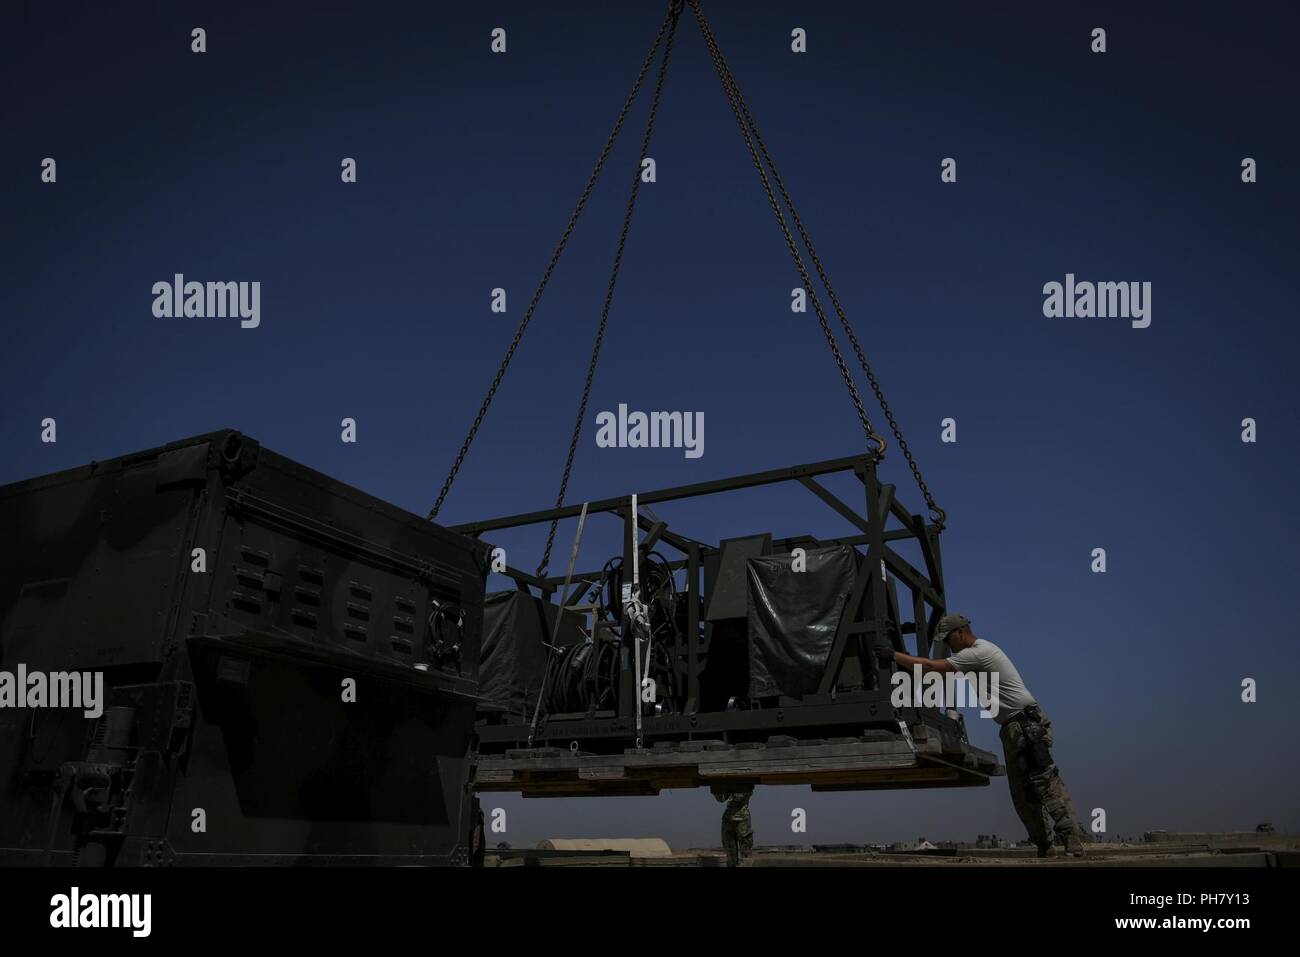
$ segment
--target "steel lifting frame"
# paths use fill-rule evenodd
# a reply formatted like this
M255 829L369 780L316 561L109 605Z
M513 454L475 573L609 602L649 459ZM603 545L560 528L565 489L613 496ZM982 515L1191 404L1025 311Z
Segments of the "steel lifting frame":
M672 570L686 569L687 624L684 645L670 649L677 689L686 688L683 706L673 713L644 715L647 741L721 735L729 740L760 740L778 726L789 731L871 726L897 728L900 720L930 724L943 732L956 733L956 723L933 709L893 709L889 702L891 663L879 660L874 652L884 647L905 651L903 634L916 634L917 654L926 655L929 635L945 608L938 526L910 511L897 499L895 485L878 481L875 455L865 454L640 493L637 525L646 537L638 543L632 521L632 495L586 503L587 514L608 513L624 520L624 567L631 568L632 548L650 549L662 543L683 556L667 564ZM774 552L801 546L850 545L865 550L817 692L798 699L765 700L751 710L700 712L700 661L707 647L700 634L702 600L700 574L704 561L721 549L677 533L644 509L655 504L786 482L799 482L849 523L855 534L833 539L792 538L773 541ZM537 742L583 740L587 747L604 738L609 746L633 736L639 696L630 666L621 671L618 714L550 716L537 733ZM477 537L493 531L577 517L585 506L577 504L453 526L455 532ZM851 471L863 486L863 510L856 510L817 481L819 477ZM548 602L564 583L564 576L538 577L509 566L505 572L522 591L535 587ZM527 738L527 727L484 727L483 745L510 743ZM862 689L846 691L836 686L848 657L856 657L863 672ZM603 576L597 571L574 574L570 608ZM892 547L897 541L917 541L926 568L918 570ZM909 589L911 622L903 622L896 581ZM625 643L631 640L627 621L619 620Z

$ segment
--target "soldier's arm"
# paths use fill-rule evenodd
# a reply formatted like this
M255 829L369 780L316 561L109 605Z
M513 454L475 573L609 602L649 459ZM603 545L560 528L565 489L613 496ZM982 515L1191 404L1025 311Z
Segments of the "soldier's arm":
M953 672L957 670L948 659L930 659L909 655L902 652L895 652L894 657L897 664L902 667L910 668L916 665L920 665L924 671Z

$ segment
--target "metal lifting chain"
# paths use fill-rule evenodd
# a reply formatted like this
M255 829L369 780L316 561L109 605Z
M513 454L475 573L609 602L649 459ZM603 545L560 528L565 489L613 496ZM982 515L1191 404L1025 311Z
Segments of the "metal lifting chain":
M514 334L511 342L433 506L427 516L430 521L436 518L464 461L470 447L518 347L543 293L596 183L605 162L617 138L669 27L677 22L678 5L674 4L661 25L651 48L644 61L631 91L625 101L615 123L590 175L537 288Z
M803 281L830 349L869 441L875 443L877 454L883 451L884 441L875 431L868 417L855 384L844 361L807 270L790 231L753 142L737 101L739 93L728 80L728 72L722 60L721 52L710 31L696 0L689 1L698 21L711 57L750 154L796 267Z
M647 155L678 20L685 1L689 2L742 135L796 267L808 293L827 343L875 454L882 456L887 445L871 424L807 270L772 187L774 181L779 192L895 438L924 497L933 520L942 529L947 515L933 498L834 289L717 42L698 0L672 0L667 14L553 254L428 518L435 519L454 481L600 173L661 44L668 34L642 144L641 157ZM627 206L590 362L557 498L557 509L563 506L615 288L640 182L640 169L638 164ZM537 574L542 577L548 567L558 522L553 518Z
M622 223L621 230L605 295L600 319L572 432L556 503L557 510L563 506L592 387L626 243L642 178L641 161L648 155L655 121L660 102L681 8L680 3L673 3L669 13L670 23L647 120ZM536 570L537 577L544 577L548 568L559 519L554 517L550 524L543 556Z
M855 386L851 382L807 273L775 199L765 171L754 148L756 142L796 228L886 418L895 439L906 460L936 524L943 527L947 515L937 504L926 484L858 339L847 317L781 177L697 0L689 0L726 93L781 228L832 350L869 437L878 443L877 454L883 454L884 442L874 431L867 419Z

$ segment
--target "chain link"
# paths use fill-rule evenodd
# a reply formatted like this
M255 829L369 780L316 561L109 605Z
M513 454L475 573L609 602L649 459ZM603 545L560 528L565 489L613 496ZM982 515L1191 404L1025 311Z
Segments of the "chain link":
M937 504L925 481L887 401L856 334L835 292L820 259L753 118L697 0L690 0L692 8L731 103L744 132L748 131L759 148L796 228L867 378L895 439L907 462L933 518L941 528L947 515ZM810 292L828 340L830 335L815 296ZM798 258L796 262L807 289L811 281ZM758 168L775 209L775 201L763 170ZM794 248L788 230L781 219L782 230L794 254ZM758 159L746 134L746 142L757 167ZM833 350L839 360L837 347L832 345ZM883 453L884 447L882 442L878 452Z
M729 72L723 61L721 52L696 0L688 0L698 21L710 55L751 157L790 253L810 298L827 342L869 441L876 443L875 454L883 453L884 443L870 422L855 384L844 360L804 263L759 157L737 101L740 93L729 80Z
M936 523L943 528L946 515L933 498L834 289L804 225L697 0L688 0L743 138L827 342L874 454L882 456L887 446L870 421L774 191L779 192L886 419ZM580 216L662 43L667 38L642 145L641 158L647 153L683 0L673 0L581 195L449 473L428 516L435 519L453 483ZM640 168L638 162L575 424L568 451L556 507L563 505L586 409L640 183ZM548 566L558 522L552 521L538 575L543 575Z
M640 69L632 89L628 96L604 145L537 288L513 336L512 340L434 504L427 516L430 521L436 518L466 457L470 447L519 345L544 291L583 210L643 83L668 29L678 18L671 6Z
M563 506L581 432L584 421L611 306L642 177L641 163L648 154L672 49L681 5L675 4L670 9L671 23L658 73L641 146L635 169L594 344L587 371L586 378L571 437L556 503L557 510ZM548 568L558 524L558 518L552 518L542 559L535 572L538 577L544 577Z

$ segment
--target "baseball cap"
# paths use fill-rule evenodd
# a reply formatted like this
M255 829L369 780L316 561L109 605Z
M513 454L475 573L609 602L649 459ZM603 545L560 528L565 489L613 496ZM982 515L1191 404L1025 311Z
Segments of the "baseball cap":
M971 622L967 617L959 614L947 614L942 616L937 625L933 637L934 642L946 642L948 634L955 630L970 626Z

